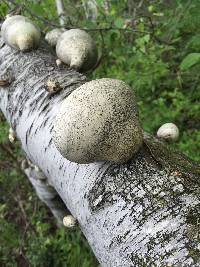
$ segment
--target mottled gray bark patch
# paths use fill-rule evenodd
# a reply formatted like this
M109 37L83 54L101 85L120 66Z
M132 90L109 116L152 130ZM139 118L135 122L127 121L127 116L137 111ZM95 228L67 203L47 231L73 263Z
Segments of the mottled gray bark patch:
M130 202L136 196L133 188L142 188L139 192L141 196L140 198L147 194L151 199L153 195L156 195L160 194L162 200L167 189L175 200L177 196L186 192L188 193L199 190L199 186L194 181L190 181L185 173L180 171L180 168L176 169L177 166L165 167L168 165L163 166L159 164L160 156L157 161L151 154L148 148L144 145L142 149L137 153L133 159L126 164L119 165L115 164L106 172L104 176L98 179L93 187L88 194L88 198L91 210L94 211L103 208L107 205L112 204L118 200L118 197L122 197L126 202ZM154 179L156 175L158 179ZM157 151L156 157L159 152ZM172 177L171 183L169 183ZM173 189L171 186L173 183ZM143 189L145 186L145 192ZM137 199L139 200L139 195Z
M186 174L181 172L174 167L170 168L167 165L162 167L151 154L148 147L144 146L135 156L134 159L126 164L120 165L113 164L105 173L103 177L99 177L87 195L91 211L95 214L107 208L111 210L115 204L121 201L125 202L124 209L129 211L118 218L116 225L119 229L125 229L114 235L109 244L108 249L111 250L117 247L122 247L120 254L127 253L128 259L136 265L132 266L162 266L161 264L171 264L174 266L199 266L200 262L200 255L199 234L200 224L199 220L200 210L199 186L193 180L187 179ZM128 227L125 227L127 219L132 222Z
M146 133L144 133L144 140L147 147L154 159L155 160L160 163L163 167L167 167L174 170L179 171L184 175L185 175L189 183L193 181L194 182L200 185L200 167L199 163L193 161L188 158L183 154L178 151L173 149L165 144L161 141L154 137Z

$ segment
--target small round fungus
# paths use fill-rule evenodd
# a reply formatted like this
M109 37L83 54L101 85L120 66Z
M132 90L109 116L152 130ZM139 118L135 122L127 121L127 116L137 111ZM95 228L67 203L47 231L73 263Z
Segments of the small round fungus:
M89 34L82 30L78 29L70 29L72 30L65 31L59 38L56 47L56 52L57 56L60 60L76 70L83 72L85 72L91 69L96 65L98 56L97 49L95 43Z
M8 138L11 143L14 143L16 140L16 134L14 130L12 130L14 129L10 127L9 129L9 133Z
M74 228L75 227L77 222L75 218L71 215L68 215L64 217L63 220L63 225L68 228Z
M45 36L45 40L53 47L55 47L59 38L65 30L63 29L56 28L48 32L47 33Z
M106 160L114 162L121 163L128 161L139 149L143 141L143 136L137 113L136 102L132 91L129 86L122 81L114 79L102 78L104 79L95 80L85 83L73 92L64 100L58 113L54 125L54 129L53 140L60 153L67 159L73 162L82 163L89 163L97 161Z
M40 39L41 35L39 28L35 25L33 24L31 20L23 16L19 15L14 15L16 16L11 16L6 19L2 25L1 32L2 32L2 36L6 44L16 49L23 51L27 51L32 49L38 46L39 44Z
M177 126L173 123L167 123L163 124L158 130L157 133L157 137L168 141L174 141L178 139L179 135L179 130Z

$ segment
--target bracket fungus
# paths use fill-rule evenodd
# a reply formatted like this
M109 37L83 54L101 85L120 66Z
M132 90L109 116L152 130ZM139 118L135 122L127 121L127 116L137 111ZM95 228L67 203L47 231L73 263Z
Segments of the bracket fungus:
M63 102L57 115L54 125L53 141L60 153L67 159L73 162L81 163L85 164L104 160L120 163L128 161L139 149L143 141L143 135L138 116L134 95L129 86L122 81L114 79L104 78L85 83L69 95Z
M63 29L56 28L46 33L45 38L45 39L48 43L50 45L53 47L55 47L59 38L65 30Z
M72 68L78 71L85 72L91 69L96 66L98 55L97 49L95 43L89 34L82 30L78 29L70 29L72 30L65 31L59 38L56 47L56 52L57 56L60 60L68 65Z
M176 141L178 139L179 135L179 130L177 126L173 123L166 123L164 124L159 128L157 132L157 136L158 138L163 139L169 141Z
M31 20L23 16L19 15L14 15L16 16L8 16L2 25L1 32L2 32L2 36L6 44L16 49L23 51L27 51L37 47L39 44L41 33L38 27L36 25L35 26Z

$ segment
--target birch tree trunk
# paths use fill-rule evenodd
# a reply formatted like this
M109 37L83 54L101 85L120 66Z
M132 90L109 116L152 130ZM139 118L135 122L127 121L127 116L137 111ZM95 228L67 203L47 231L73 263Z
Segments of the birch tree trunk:
M144 145L131 161L125 164L119 165L108 162L99 162L81 165L70 162L62 157L55 147L52 141L52 135L53 123L61 102L74 90L87 80L83 75L64 67L58 68L55 63L55 56L50 53L50 48L44 43L38 50L23 54L4 45L0 50L0 77L10 76L11 85L4 87L0 87L0 108L16 133L19 141L29 160L39 167L47 178L49 183L58 193L72 214L77 219L84 234L88 240L96 256L103 267L156 266L200 266L200 201L199 197L200 189L200 166L186 158L177 152L174 152L157 140L148 135L144 137ZM45 88L48 78L58 81L63 89L55 95L49 95Z
M63 1L61 0L55 0L56 5L57 9L57 12L59 17L59 21L62 28L63 26L63 29L66 25L66 16L64 8Z

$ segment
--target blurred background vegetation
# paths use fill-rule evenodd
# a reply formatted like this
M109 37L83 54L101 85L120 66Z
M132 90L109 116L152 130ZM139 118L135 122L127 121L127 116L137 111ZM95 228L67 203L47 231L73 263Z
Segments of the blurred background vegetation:
M200 0L137 1L127 0L92 0L92 8L86 8L88 1L63 0L67 16L66 24L68 28L73 27L87 28L97 43L101 60L99 67L92 73L87 74L89 79L108 77L118 78L129 84L136 92L141 122L145 130L155 134L160 125L167 122L173 122L179 127L181 135L179 141L173 145L194 160L200 160L200 44ZM85 239L78 230L70 232L63 227L57 228L56 223L50 212L38 199L31 186L20 169L19 164L22 157L19 146L13 146L8 141L8 126L1 113L0 118L0 266L64 267L96 267L98 264ZM0 16L2 21L8 11L15 7L16 3L25 5L21 13L31 18L41 27L44 33L53 28L49 22L58 26L59 22L54 1L50 0L38 1L2 1L0 5Z

